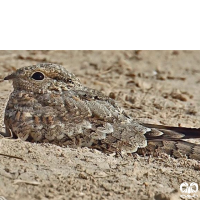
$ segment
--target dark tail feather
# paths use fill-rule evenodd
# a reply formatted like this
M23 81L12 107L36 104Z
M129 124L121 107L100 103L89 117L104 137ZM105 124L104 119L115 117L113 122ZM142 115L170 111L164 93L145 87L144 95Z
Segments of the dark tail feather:
M149 124L142 124L145 126L152 129L151 131L146 133L145 135L148 141L164 141L166 140L171 141L175 141L185 139L189 139L200 138L200 128L193 128L175 127L168 126Z
M200 138L200 129L193 128L175 127L166 126L149 124L142 124L145 126L151 129L151 131L147 132L145 135L148 141L148 146L143 149L140 150L144 151L146 155L150 154L153 155L156 153L166 153L176 158L186 156L191 159L200 160L200 144L196 144L192 143L182 140L183 139L189 139Z

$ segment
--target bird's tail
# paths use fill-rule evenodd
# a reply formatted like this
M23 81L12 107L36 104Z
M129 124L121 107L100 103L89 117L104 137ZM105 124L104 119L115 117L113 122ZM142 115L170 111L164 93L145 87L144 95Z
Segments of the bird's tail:
M200 128L193 128L177 127L165 126L161 125L147 124L142 124L146 127L150 128L152 130L144 135L146 136L147 140L152 141L160 141L167 140L172 141L183 139L189 139L200 138Z
M145 149L145 153L147 154L158 153L163 152L161 153L166 153L173 156L177 158L181 157L186 156L191 159L193 159L200 160L200 144L190 143L192 142L185 141L182 139L191 139L200 138L200 129L193 128L175 127L166 126L149 124L145 124L143 125L151 129L151 131L146 133L145 135L147 139L148 143L147 147Z

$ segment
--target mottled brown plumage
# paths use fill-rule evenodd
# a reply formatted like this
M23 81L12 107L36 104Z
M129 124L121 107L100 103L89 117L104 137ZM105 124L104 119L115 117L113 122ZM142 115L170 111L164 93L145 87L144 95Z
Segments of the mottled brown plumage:
M67 146L75 148L79 146L84 147L95 148L107 153L117 152L124 153L132 153L142 149L149 153L160 149L167 153L172 154L177 157L178 153L185 154L191 158L200 159L198 150L199 146L180 140L191 138L200 138L200 129L181 128L142 124L130 118L122 109L118 107L114 100L106 96L102 93L96 90L84 87L76 77L76 76L66 70L60 65L48 63L44 63L36 65L25 67L18 70L4 79L7 80L12 80L13 84L14 90L11 94L6 108L4 121L6 126L6 134L14 137L33 142L45 142L52 143L63 146Z

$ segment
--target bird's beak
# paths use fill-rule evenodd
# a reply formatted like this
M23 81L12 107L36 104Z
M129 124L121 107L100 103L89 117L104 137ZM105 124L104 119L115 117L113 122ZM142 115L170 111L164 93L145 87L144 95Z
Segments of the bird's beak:
M10 80L16 78L16 74L14 73L13 73L9 75L4 78L4 80Z

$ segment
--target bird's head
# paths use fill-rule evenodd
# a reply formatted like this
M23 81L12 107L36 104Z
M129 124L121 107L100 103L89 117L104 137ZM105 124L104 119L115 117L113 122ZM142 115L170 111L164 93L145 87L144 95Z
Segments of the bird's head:
M30 91L34 93L42 93L57 92L61 92L75 88L80 87L81 87L81 84L78 78L73 74L69 72L61 66L57 64L47 63L42 63L40 64L34 65L26 67L21 68L17 70L11 74L5 77L4 80L12 80L13 84L14 90L20 90Z

